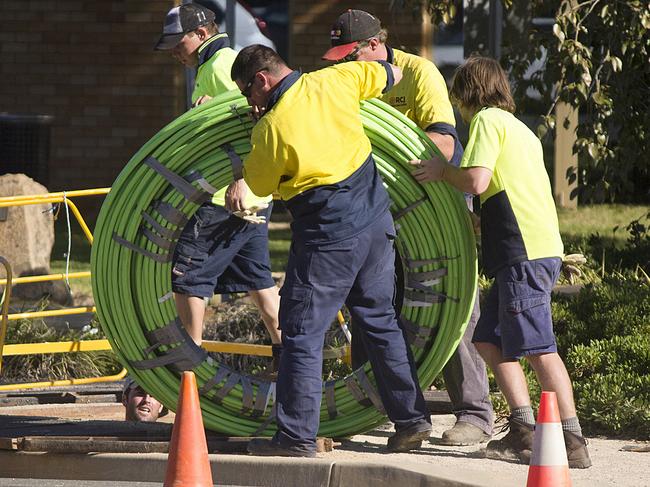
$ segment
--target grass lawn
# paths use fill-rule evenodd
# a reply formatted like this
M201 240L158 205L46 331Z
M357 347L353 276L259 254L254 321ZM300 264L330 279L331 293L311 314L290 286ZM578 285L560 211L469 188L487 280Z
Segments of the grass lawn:
M640 219L644 222L646 216L650 211L650 206L632 205L614 205L599 205L583 206L575 210L559 210L558 213L561 233L563 237L576 238L598 233L603 237L613 239L616 244L623 244L627 239L629 234L625 227L633 220ZM618 230L614 231L617 226Z

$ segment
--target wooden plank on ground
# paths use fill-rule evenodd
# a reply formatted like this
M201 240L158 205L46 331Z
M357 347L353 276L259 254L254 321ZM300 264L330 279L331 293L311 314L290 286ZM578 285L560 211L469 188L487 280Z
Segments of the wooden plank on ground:
M98 453L169 453L169 437L82 437L60 436L26 436L28 437L0 438L0 449L33 452L64 453L75 453L84 454L93 452ZM207 437L207 444L209 453L245 453L251 437ZM317 452L328 452L333 450L333 442L331 438L317 438Z

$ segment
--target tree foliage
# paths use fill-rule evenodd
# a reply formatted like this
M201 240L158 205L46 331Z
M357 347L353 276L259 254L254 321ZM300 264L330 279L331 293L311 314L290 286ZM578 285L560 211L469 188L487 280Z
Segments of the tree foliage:
M521 109L537 108L543 117L537 135L544 136L566 120L555 120L555 108L558 102L567 102L579 110L579 122L574 150L579 156L579 168L571 168L567 176L572 181L578 178L578 191L583 202L649 202L650 196L650 4L641 0L516 0L503 2L506 7L503 36L503 54L501 62L511 73L516 101ZM454 15L461 1L456 0L393 0L403 6L408 5L415 10L426 8L434 23L444 22ZM532 22L533 18L546 16L550 13L556 19L551 29L539 28ZM490 3L485 0L477 2L485 7Z
M556 0L556 17L551 32L531 29L529 33L528 52L512 49L504 60L506 66L517 72L537 61L545 61L527 80L524 75L515 79L517 98L523 98L532 84L541 95L547 109L538 132L540 136L564 120L555 120L554 107L560 101L566 102L579 109L579 121L577 139L573 150L579 155L579 171L574 168L567 175L571 181L578 177L580 194L583 201L601 202L608 201L648 201L650 181L649 157L650 121L649 101L650 89L650 5L637 0L620 1L604 0ZM531 9L549 8L549 1L531 1Z

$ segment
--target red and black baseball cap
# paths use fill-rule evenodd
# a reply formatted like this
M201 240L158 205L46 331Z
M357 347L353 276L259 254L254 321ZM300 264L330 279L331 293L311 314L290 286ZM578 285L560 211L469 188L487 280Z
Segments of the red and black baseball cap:
M215 14L211 10L197 4L190 3L175 7L168 12L166 16L162 35L156 44L153 50L169 50L174 48L181 41L185 34L193 31L202 26L209 24L215 20Z
M323 55L322 59L334 61L339 61L351 53L356 47L359 42L370 38L378 34L382 28L379 19L367 12L360 10L349 9L339 17L332 27L330 35L332 47Z

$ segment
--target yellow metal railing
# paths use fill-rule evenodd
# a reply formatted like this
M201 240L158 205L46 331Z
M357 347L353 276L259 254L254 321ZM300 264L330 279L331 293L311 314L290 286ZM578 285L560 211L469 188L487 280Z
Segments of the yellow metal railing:
M2 357L9 356L40 354L106 351L112 350L108 340L89 340L58 342L15 344L4 345L8 322L17 320L91 313L96 311L95 306L36 311L8 314L11 291L11 286L16 284L87 278L91 276L90 271L32 276L13 278L9 262L0 255L0 262L5 266L7 277L0 280L0 286L5 286L4 299L2 303L2 320L0 326L0 373L2 369ZM33 195L0 197L0 208L49 203L62 203L70 208L91 246L93 242L93 236L78 208L70 199L74 197L106 195L111 188L94 189ZM128 370L122 369L118 374L100 377L71 379L41 382L0 385L0 391L35 388L40 388L114 381L120 380L126 376ZM207 351L211 352L265 356L272 356L271 346L265 345L212 341L205 340L201 346ZM350 363L350 345L340 348L324 350L323 359L343 358L346 362ZM338 320L350 340L342 313L338 312Z
M108 340L89 340L69 342L35 343L5 345L6 333L9 321L78 314L95 312L94 306L35 311L8 314L12 284L30 283L87 278L91 276L90 271L32 276L13 278L10 264L1 256L0 261L5 266L7 277L0 280L0 285L5 287L2 311L2 324L0 328L0 373L2 369L2 357L7 356L53 353L85 352L105 350L111 350ZM106 195L111 188L94 189L33 195L25 195L0 197L0 208L52 203L64 204L71 210L90 245L93 243L93 236L81 213L75 203L70 199L76 197ZM10 390L84 384L99 382L116 381L126 376L127 370L123 368L118 374L100 377L71 379L29 383L9 384L1 385L0 390Z

